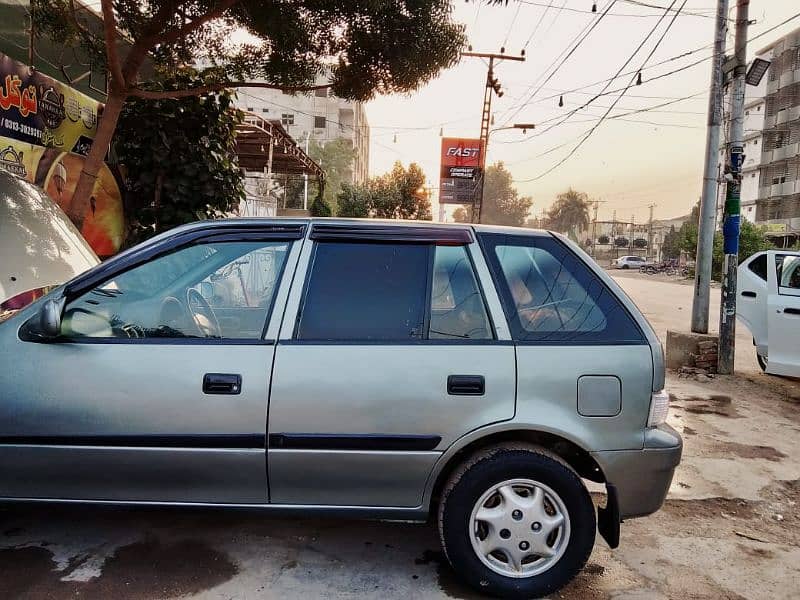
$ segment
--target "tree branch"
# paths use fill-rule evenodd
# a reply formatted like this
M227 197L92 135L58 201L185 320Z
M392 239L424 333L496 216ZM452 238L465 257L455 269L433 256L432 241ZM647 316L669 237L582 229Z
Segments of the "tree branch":
M245 82L228 81L219 83L179 90L150 91L137 88L132 88L127 91L129 95L135 97L152 100L169 99L175 99L198 96L209 93L218 92L226 88L247 87L274 89L291 93L300 92L308 92L323 89L327 89L331 88L333 84L326 84L310 86L284 86L262 82Z
M196 30L206 23L220 17L223 13L237 4L240 0L221 0L216 6L206 13L175 29L169 30L158 36L155 36L152 40L153 45L174 43L182 37Z
M87 39L91 40L95 37L93 33L84 25L78 20L77 15L77 8L75 4L74 0L70 0L70 9L68 12L68 17L70 21L83 36Z
M113 10L113 5L112 0L101 0L102 11L103 15L105 42L108 68L112 76L112 85L116 85L120 89L124 89L126 85L123 75L116 42L117 38L117 28L116 19Z

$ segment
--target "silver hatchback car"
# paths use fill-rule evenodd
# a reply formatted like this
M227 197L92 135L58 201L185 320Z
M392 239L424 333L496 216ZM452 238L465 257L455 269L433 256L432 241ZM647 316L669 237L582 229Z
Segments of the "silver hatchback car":
M647 320L610 277L570 241L548 232L498 227L320 219L237 219L195 223L163 234L84 273L0 324L0 495L4 501L28 501L257 507L283 512L407 520L436 519L445 552L454 569L478 591L506 597L542 596L566 584L586 563L598 530L612 548L617 546L621 521L651 513L661 507L681 455L682 439L665 422L668 406L662 348ZM583 479L606 484L607 498L597 512Z

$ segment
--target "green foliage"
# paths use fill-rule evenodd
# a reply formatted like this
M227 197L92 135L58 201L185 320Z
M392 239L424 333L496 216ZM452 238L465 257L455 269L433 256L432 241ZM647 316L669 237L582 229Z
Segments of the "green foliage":
M610 240L609 236L606 235L602 235L598 237L597 243L601 245L605 245L610 244Z
M330 206L319 193L317 194L314 199L309 208L311 216L320 217L330 217L333 213Z
M412 162L407 169L398 161L390 172L378 177L371 178L367 184L358 186L344 184L337 198L338 210L336 215L344 217L365 217L395 219L432 220L429 193L424 188L425 176L418 164Z
M366 100L378 94L410 92L437 75L442 69L455 64L466 41L463 26L452 21L452 6L449 0L400 0L393 2L364 2L359 0L270 2L239 0L218 12L220 2L177 2L170 0L115 0L114 7L119 32L131 40L134 48L143 48L157 69L171 71L180 65L194 64L199 56L212 66L205 72L217 82L234 82L254 77L288 87L313 84L317 75L330 69L336 95L343 98ZM103 33L99 26L89 27L72 0L32 0L31 7L36 32L40 36L84 47L90 54L93 66L108 70ZM197 25L180 34L174 33L187 23ZM247 38L235 34L243 30L249 34Z
M551 229L573 236L577 230L587 230L590 221L589 212L590 203L587 194L570 188L565 192L559 194L555 202L546 214Z
M534 201L529 197L521 197L513 184L513 178L511 174L505 167L503 162L499 162L486 168L483 198L483 206L481 210L481 222L490 224L514 226L524 226Z
M455 222L462 223L467 223L471 222L472 208L471 206L462 206L455 209L453 213L453 218Z
M629 243L629 240L625 237L617 237L614 241L614 245L617 247L628 247Z
M135 101L128 102L120 119L114 149L119 161L126 169L126 186L125 203L129 234L126 242L131 244L178 225L199 219L214 218L235 211L244 195L243 178L235 157L235 128L242 115L233 109L230 94L224 92L179 100ZM162 85L182 86L196 80L192 74L183 74L181 80Z
M647 239L641 238L635 238L633 241L633 245L635 248L642 249L646 248L648 245Z
M309 146L309 156L323 169L325 176L324 200L338 215L337 204L337 198L344 183L352 181L353 173L352 169L356 154L351 141L344 138L340 138L322 144L315 140L311 140Z
M664 237L661 250L664 259L679 259L681 251L679 234L673 224Z
M757 252L770 249L774 247L765 236L765 230L742 218L740 226L739 249L738 259L740 263ZM681 227L677 234L680 250L684 250L692 260L696 260L699 214L699 201L692 210L689 218ZM712 260L712 278L720 279L724 260L723 247L723 237L721 232L717 231L714 236Z

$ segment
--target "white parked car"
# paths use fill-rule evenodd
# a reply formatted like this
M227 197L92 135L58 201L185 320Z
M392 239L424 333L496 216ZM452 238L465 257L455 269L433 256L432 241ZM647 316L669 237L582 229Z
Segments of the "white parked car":
M644 257L629 255L625 256L622 256L615 260L615 265L617 269L638 269L650 263Z
M742 262L738 269L737 317L752 333L760 366L767 373L778 375L800 377L800 289L800 252L780 250L759 252Z

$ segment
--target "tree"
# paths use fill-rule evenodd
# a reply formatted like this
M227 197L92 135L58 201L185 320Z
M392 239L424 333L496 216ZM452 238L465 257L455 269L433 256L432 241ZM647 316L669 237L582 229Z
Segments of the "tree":
M353 173L352 169L356 154L351 141L344 138L339 138L322 144L315 140L311 140L309 146L309 156L321 167L325 174L325 182L323 198L333 211L339 213L336 209L337 197L344 183L352 181ZM316 185L311 186L316 189Z
M587 230L590 220L589 212L590 204L587 194L570 188L565 192L559 194L555 202L546 214L551 228L564 234L573 235L579 230Z
M235 129L242 114L232 109L231 95L224 90L194 97L145 101L137 98L126 104L120 117L115 148L119 159L125 166L126 191L124 199L128 228L127 244L131 245L155 234L181 224L203 218L210 218L235 211L244 195L243 176L233 156L235 147ZM194 75L187 73L175 85L190 85Z
M425 174L417 163L411 163L407 169L397 160L390 172L376 179L371 183L373 216L378 218L401 219L432 220L431 207L429 194L425 188Z
M80 45L89 55L92 68L108 74L108 97L95 136L72 198L79 230L88 208L92 187L110 145L125 103L131 98L159 100L198 96L238 86L274 88L292 92L305 92L328 87L340 98L366 100L378 93L410 92L456 62L465 43L464 27L453 22L449 0L399 0L395 2L374 2L302 0L276 3L251 0L201 0L197 2L101 0L102 31L92 25L74 0L31 0L31 11L34 33L68 47ZM209 66L200 73L202 83L178 89L164 89L159 82L172 77L185 65L201 62ZM314 86L318 73L330 71L330 83ZM128 47L120 43L121 39L131 40Z
M638 249L642 249L647 248L648 244L648 243L647 239L643 238L635 238L633 241L633 246Z
M615 246L619 248L620 247L626 247L630 244L629 243L628 239L625 237L620 236L620 237L615 238L614 243Z
M460 223L470 223L472 218L472 207L465 205L466 206L461 206L455 209L453 213L453 218L455 222Z
M428 220L432 218L429 192L425 188L425 175L417 163L411 163L407 169L398 161L391 171L381 176L372 178L364 185L343 184L340 192L337 197L338 209L338 216L349 217L366 217L396 219L405 219Z
M661 251L663 258L668 259L678 259L681 253L679 234L673 224L665 235L662 242Z
M609 236L605 235L602 235L598 237L597 243L601 245L606 245L610 244L610 240Z
M484 185L483 204L481 211L481 223L516 226L524 226L534 201L529 197L520 197L517 190L513 185L513 178L511 174L505 167L502 161L488 167L484 175L485 179Z

